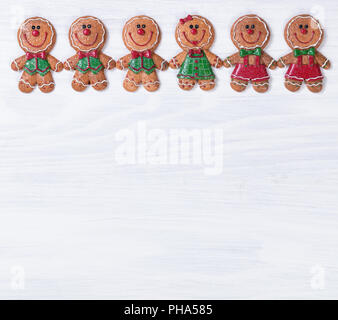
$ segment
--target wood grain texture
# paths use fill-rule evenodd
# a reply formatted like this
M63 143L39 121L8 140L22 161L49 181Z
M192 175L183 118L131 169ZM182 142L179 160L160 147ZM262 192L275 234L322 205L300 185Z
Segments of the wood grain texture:
M226 2L218 0L182 2L177 0L155 1L132 1L87 0L29 1L12 0L0 13L0 48L0 298L93 298L184 299L337 298L338 294L338 124L338 72L334 65L338 61L337 2L329 0L315 1L264 1ZM149 93L142 89L132 95L124 91L121 84L126 73L116 70L106 73L111 84L105 92L99 93L91 89L79 95L70 87L72 72L55 73L56 89L51 95L45 95L37 91L25 96L17 90L18 75L10 69L10 61L22 54L16 39L17 25L30 16L42 16L52 21L57 31L57 42L52 54L61 61L73 54L67 35L70 24L79 16L89 14L99 17L107 26L109 37L104 51L115 59L127 54L121 35L124 22L134 15L145 14L157 19L162 31L162 41L156 53L168 60L180 51L175 41L174 32L177 21L189 13L202 15L210 19L216 29L216 39L211 51L223 58L235 51L229 35L232 22L242 14L256 13L269 23L273 35L267 50L275 59L290 52L283 38L283 27L291 16L307 12L319 17L327 35L320 49L332 62L333 68L325 73L325 90L317 96L304 89L293 95L283 87L284 70L269 71L272 76L270 92L261 96L250 88L243 94L235 93L229 86L231 70L222 68L216 72L218 82L215 90L205 93L197 88L189 93L179 90L174 70L158 73L163 85L157 93ZM141 120L153 129L222 129L224 133L223 150L223 173L215 176L205 175L201 165L117 165L115 157L117 131L127 128L134 129ZM25 290L13 290L13 266L22 266L25 272ZM324 284L321 289L312 285L316 266L325 271Z

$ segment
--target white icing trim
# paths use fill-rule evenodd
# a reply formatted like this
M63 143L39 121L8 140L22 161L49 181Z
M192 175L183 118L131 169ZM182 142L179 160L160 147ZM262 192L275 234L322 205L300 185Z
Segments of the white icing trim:
M90 84L85 84L80 80L76 79L78 78L73 78L73 82L74 81L86 87L91 86L96 86L94 85L105 83L105 82L108 83L108 81L106 80L99 81L93 84L89 83Z
M111 58L108 62L107 69L109 69L110 65L110 64L113 60L113 58Z
M319 86L323 84L323 83L321 80L320 82L312 84L310 84L306 83L307 86L312 87Z
M293 48L296 48L307 49L312 47L316 47L319 42L321 41L323 34L322 28L319 22L313 17L309 15L307 16L297 16L289 22L288 26L287 27L287 40ZM294 46L291 40L289 39L290 35L289 30L291 25L294 21L298 19L299 18L311 18L318 26L320 31L320 35L319 39L315 44L311 44L311 45L306 47Z
M72 70L72 68L68 60L64 61L66 62L70 70Z
M245 78L240 76L234 75L232 75L233 78L237 78L247 81L254 81L261 80L265 80L270 78L271 77L267 76L260 78L253 78L255 79Z
M265 85L269 86L269 82L265 82L261 83L256 83L258 84L253 83L251 84L256 87L263 86L267 86Z
M14 63L17 69L18 72L20 70L18 65L15 59L14 62Z
M308 80L306 81L312 80L323 79L323 76L320 76L312 78L307 79L301 78L299 78L295 76L293 76L286 74L286 77L291 79L295 79L301 81Z
M50 82L45 84L39 85L39 88L42 88L46 86L55 85L55 83L54 82Z
M62 62L58 61L55 66L55 71L56 71L59 64L62 64L60 63Z
M229 59L228 60L228 56L227 58L224 59L228 62L228 65L229 63L232 68L233 65Z
M103 81L99 81L93 84L89 84L92 86L95 86L99 84L108 83L108 81L106 80L101 80Z
M218 63L220 60L221 59L217 56L215 67L217 67Z
M175 56L172 60L172 61L177 69L178 67L179 69L179 65L177 65Z
M123 59L121 58L120 57L119 61L121 65L123 71L124 70L126 69L123 64Z
M235 24L233 28L234 32L233 33L233 41L236 42L237 46L240 48L250 49L254 49L258 47L263 47L264 45L267 41L269 37L270 33L268 28L265 22L259 17L255 15L256 16L248 16L246 15L239 19ZM253 18L258 20L263 24L265 28L267 33L265 38L262 44L257 45L253 47L249 47L243 46L235 39L236 32L236 28L238 23L245 19L246 18L253 19Z
M296 83L289 81L285 80L287 81L284 82L292 85L301 87L302 85L303 84Z
M231 83L232 83L242 86L247 87L248 86L248 82L247 84L238 82L232 79Z
M202 48L210 43L210 41L213 36L212 30L212 26L206 22L205 18L193 15L192 17L193 19L197 19L201 20L208 26L209 30L209 37L207 42L201 46L195 47L188 46L184 45L180 37L180 35L179 28L176 28L177 38L180 43L182 47L189 49L198 49Z
M215 81L211 81L209 82L200 84L199 82L199 86L202 87L209 85L214 85L215 83Z
M137 16L139 17L135 17L126 24L124 28L125 30L124 35L123 35L125 40L126 39L128 44L132 49L132 50L140 52L145 50L146 49L151 49L158 43L160 31L159 30L158 24L155 21L155 20L149 17L143 16ZM156 38L155 42L154 43L151 47L142 49L143 50L136 50L134 46L130 44L129 37L127 37L127 25L131 24L134 20L138 20L136 19L143 19L150 20L155 26L157 31Z
M272 59L268 67L268 70L271 66L275 61L276 60Z
M143 85L144 86L146 86L150 84L160 84L160 81L156 81L152 82L142 83L138 84L132 80L128 79L130 78L125 78L125 80L126 80L133 83L135 86L139 87Z
M20 79L19 82L22 82L27 85L31 88L34 89L35 86L33 86L28 82L23 79Z
M106 32L104 26L99 19L96 18L91 16L87 16L89 17L83 17L79 18L72 23L70 31L70 40L73 46L78 49L78 50L83 52L87 52L98 49L99 46L104 43L105 33ZM91 48L87 50L84 50L75 45L73 39L73 31L74 25L78 22L82 20L88 20L86 19L91 19L97 21L101 26L103 31L102 38L102 39L95 48Z
M286 65L283 60L284 59L280 58L279 61L281 61L284 67L286 67Z
M48 20L41 18L30 18L32 19L28 19L25 23L20 26L20 30L19 37L18 37L20 41L21 47L32 53L37 53L42 51L46 51L53 43L54 33L53 28ZM52 32L52 35L49 44L44 48L40 50L35 51L30 49L25 46L24 45L22 41L22 30L25 25L31 21L42 21L48 24L49 27Z
M327 64L329 61L329 59L326 59L326 60L322 66L320 67L324 68Z

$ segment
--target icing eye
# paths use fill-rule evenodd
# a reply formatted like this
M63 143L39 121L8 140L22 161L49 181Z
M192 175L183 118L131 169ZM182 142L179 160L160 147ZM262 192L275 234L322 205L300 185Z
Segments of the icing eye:
M307 25L305 25L305 29L308 29L310 27Z
M38 29L40 29L40 26L35 27Z
M299 28L302 29L303 27L302 23L300 26L299 24Z
M82 25L82 28L85 29L86 29L86 25Z
M245 28L248 29L251 27L248 25L246 25Z
M253 29L255 29L255 25L254 24L250 27Z
M190 25L189 28L192 29L195 27L192 25Z
M142 28L146 28L146 25L144 24L143 23Z
M199 25L195 25L195 28L198 29L199 27Z
M91 24L88 24L87 28L90 29L92 27Z
M32 28L34 31L36 27L34 26L32 26Z
M140 28L142 26L139 24L137 24L137 28Z

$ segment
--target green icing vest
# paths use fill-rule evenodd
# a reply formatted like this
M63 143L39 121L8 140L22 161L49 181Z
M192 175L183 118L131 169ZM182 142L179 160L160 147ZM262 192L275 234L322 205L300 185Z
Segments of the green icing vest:
M50 70L51 68L49 62L45 59L37 58L33 58L31 59L26 61L24 68L24 71L31 75L33 75L37 73L41 76L45 76Z
M132 59L129 63L129 69L132 71L136 74L140 73L142 71L149 75L150 74L154 71L156 67L154 61L150 58L144 57L139 56L138 58L134 59Z
M188 53L180 69L177 77L180 79L208 80L215 79L215 76L213 72L210 64L208 60L205 55L204 51L202 49L201 53L191 53L193 54Z
M85 57L79 60L77 66L76 64L76 69L79 71L84 74L90 71L94 74L96 75L97 74L103 69L103 65L99 59L91 56L89 57Z

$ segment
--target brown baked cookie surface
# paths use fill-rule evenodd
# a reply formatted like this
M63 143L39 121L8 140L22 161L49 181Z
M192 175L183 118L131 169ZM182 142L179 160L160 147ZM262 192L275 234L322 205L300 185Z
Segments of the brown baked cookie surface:
M63 69L63 64L49 53L54 47L56 39L56 33L52 24L46 19L39 17L33 17L24 21L20 27L17 34L18 41L20 46L25 53L26 54L14 60L11 65L11 68L15 71L24 70L19 81L19 89L25 93L29 93L33 91L36 85L37 85L42 92L46 93L50 92L54 89L55 85L51 72L51 70L58 72Z
M121 70L128 69L123 85L126 90L130 92L136 91L141 85L148 91L152 92L158 90L160 83L157 75L156 70L164 71L168 69L168 63L162 58L154 52L160 42L161 36L159 26L155 20L147 16L141 15L129 19L124 26L122 35L125 46L131 53L121 58L117 62L117 68Z
M179 69L178 76L177 74L179 87L184 90L191 90L197 83L200 88L207 91L213 89L215 86L215 76L212 67L220 68L222 66L222 62L220 58L211 52L209 50L214 41L215 35L214 29L210 21L203 17L198 15L188 15L187 17L180 19L175 32L176 41L183 51L170 60L169 66L173 69Z
M312 92L317 93L321 91L323 87L323 76L320 68L329 69L331 65L328 59L318 51L318 49L322 42L324 37L324 32L318 20L310 15L304 14L293 17L287 24L284 31L285 39L288 45L293 51L279 59L278 66L282 68L289 66L285 76L285 87L292 92L298 91L304 82L309 90Z
M100 91L107 87L108 83L103 70L110 70L114 68L116 64L114 60L109 56L105 55L102 51L106 40L107 32L105 26L98 18L90 16L85 16L79 18L72 23L69 32L69 40L72 47L77 53L64 62L64 68L67 70L75 70L72 85L73 89L80 92L84 90L90 85L95 89Z
M235 67L231 77L231 87L238 92L244 91L250 82L256 92L263 93L269 89L269 75L266 69L275 69L277 66L277 62L264 51L270 40L270 31L266 22L261 18L256 15L251 14L240 17L236 20L231 29L231 40L239 51L225 59L224 64L225 68Z

